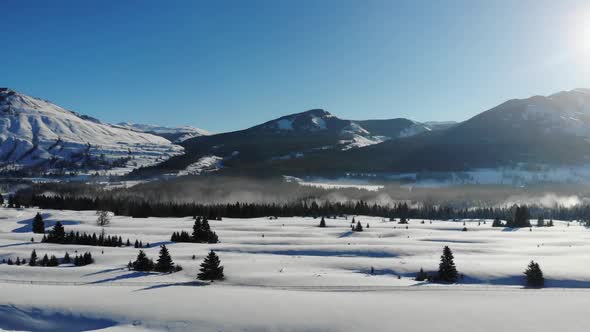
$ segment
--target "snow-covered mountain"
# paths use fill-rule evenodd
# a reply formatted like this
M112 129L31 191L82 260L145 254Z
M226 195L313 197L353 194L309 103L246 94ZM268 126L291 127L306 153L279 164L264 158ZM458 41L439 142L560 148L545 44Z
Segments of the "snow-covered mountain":
M144 124L131 123L125 122L121 122L116 125L124 128L146 133L149 133L154 135L163 137L175 143L179 143L191 138L207 135L211 135L211 133L206 130L190 126L185 126L173 127Z
M263 171L271 164L279 163L283 161L304 159L309 156L320 156L329 162L329 156L335 153L357 149L396 139L409 137L433 131L429 126L406 119L368 120L351 120L341 119L322 109L314 109L304 112L288 115L239 131L192 138L181 143L185 148L186 154L170 160L153 169L141 171L158 173L165 172L189 173L193 174L202 173L201 166L208 163L203 161L216 160L214 169L247 168L255 172ZM199 172L194 171L198 168Z
M77 169L101 169L118 167L123 169L152 164L183 152L183 148L162 137L103 123L96 119L64 109L48 101L28 96L6 88L0 88L0 162L4 170L35 167L45 169L54 168Z

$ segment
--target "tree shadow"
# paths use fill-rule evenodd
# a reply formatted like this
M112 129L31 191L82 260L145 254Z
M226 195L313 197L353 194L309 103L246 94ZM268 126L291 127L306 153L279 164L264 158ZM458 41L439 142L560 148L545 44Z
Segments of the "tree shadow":
M21 243L16 243L4 245L0 245L0 248L4 248L11 247L27 245L33 243L31 242L19 242Z
M209 283L200 281L190 281L190 282L168 283L159 284L151 286L136 290L133 292L146 291L156 289L171 287L182 286L186 286L199 287L209 285Z
M120 267L118 268L106 269L91 273L86 274L81 277L86 277L100 274L112 272L125 270L125 268L124 267Z
M20 227L12 230L13 233L28 233L33 231L32 227L33 219L34 218L31 218L23 220L17 222L17 224L24 225ZM51 228L52 227L59 221L65 226L77 225L80 224L80 221L70 220L44 220L45 225L45 229Z
M78 314L56 312L53 310L45 310L37 308L22 308L11 305L0 305L0 329L24 331L59 332L71 332L106 329L118 325L115 321L103 318L88 317Z
M110 278L103 279L87 283L90 284L98 284L111 282L123 280L132 279L150 275L150 273L144 272L135 271L133 272L117 276Z

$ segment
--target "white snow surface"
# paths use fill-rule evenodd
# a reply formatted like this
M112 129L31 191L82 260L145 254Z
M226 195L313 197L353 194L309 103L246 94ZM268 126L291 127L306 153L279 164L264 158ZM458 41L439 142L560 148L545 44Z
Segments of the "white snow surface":
M209 172L213 172L219 170L222 166L222 162L224 158L213 155L209 155L211 156L206 156L199 158L199 160L189 165L182 171L178 173L179 176L186 175L198 175Z
M133 167L151 164L182 152L182 148L161 137L106 124L99 121L64 109L50 102L13 92L9 90L2 90L0 94L5 99L0 104L0 160L13 165L26 167L41 164L52 159L65 160L73 162L82 162L86 155L114 160L120 158L133 157Z
M117 123L117 126L137 131L155 134L183 134L174 142L179 143L191 138L195 137L211 135L209 131L191 126L181 126L175 127L163 126L147 124L142 124L125 122Z
M0 258L28 258L34 248L40 256L90 251L97 262L83 267L35 267L0 264L0 329L28 331L309 331L492 331L517 329L524 331L582 330L590 328L590 322L581 318L590 302L590 266L580 263L590 259L589 229L575 223L555 222L555 227L510 230L491 227L491 221L465 220L467 232L461 231L464 222L410 220L408 227L374 217L356 216L356 220L369 225L362 233L350 233L351 217L326 220L327 228L318 228L319 219L297 217L272 220L264 218L209 221L221 244L169 243L171 232L191 229L193 218L156 218L136 219L118 216L104 229L106 233L151 243L145 252L156 260L160 244L166 244L174 261L184 267L184 271L168 274L131 272L125 268L128 261L134 259L139 250L131 247L115 248L40 243L41 236L30 232L32 218L38 210L43 216L49 229L56 220L64 222L66 231L100 232L94 211L67 211L0 208ZM465 276L458 285L438 285L413 281L413 276L421 268L428 272L436 271L442 249L446 244L453 250L458 270ZM212 284L196 282L197 267L210 249L217 252L225 269L226 280ZM523 271L532 258L543 268L548 288L540 290L522 289ZM369 274L371 266L376 270L374 275Z

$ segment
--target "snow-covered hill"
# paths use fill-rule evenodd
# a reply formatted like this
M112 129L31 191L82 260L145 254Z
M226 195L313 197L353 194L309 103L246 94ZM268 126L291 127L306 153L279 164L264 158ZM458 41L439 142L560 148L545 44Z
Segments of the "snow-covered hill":
M130 123L126 122L121 122L116 125L124 128L146 133L149 133L154 135L163 137L175 143L179 143L191 138L196 137L212 134L208 131L203 129L190 126L171 127L145 124Z
M26 168L37 166L45 169L58 167L69 169L101 169L119 167L124 169L151 164L182 152L183 148L161 137L103 123L96 119L66 110L48 101L28 96L6 88L0 88L0 161L3 169Z

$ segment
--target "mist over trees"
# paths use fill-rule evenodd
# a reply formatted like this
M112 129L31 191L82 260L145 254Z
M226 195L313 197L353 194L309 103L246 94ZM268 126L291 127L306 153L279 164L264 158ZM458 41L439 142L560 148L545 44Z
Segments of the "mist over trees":
M448 219L463 218L500 220L503 227L523 219L522 210L516 219L515 206L525 206L530 218L588 221L590 225L590 204L583 200L577 205L541 205L533 204L540 200L526 199L527 195L539 195L550 189L542 186L531 189L516 188L504 186L461 186L446 188L406 188L396 184L387 185L379 193L353 188L329 189L302 186L296 183L275 179L249 179L220 176L182 178L170 181L158 181L126 188L109 189L96 185L76 183L50 183L36 184L20 190L9 199L17 206L34 206L57 209L110 211L115 215L138 217L183 217L201 215L211 220L226 217L249 218L267 216L285 217L290 216L311 216L316 217L342 215L368 215L399 220L414 219ZM566 191L561 187L549 187L558 194ZM520 204L496 204L512 200ZM585 195L580 187L572 185L574 189ZM517 223L515 227L523 227Z

